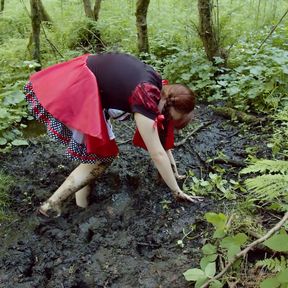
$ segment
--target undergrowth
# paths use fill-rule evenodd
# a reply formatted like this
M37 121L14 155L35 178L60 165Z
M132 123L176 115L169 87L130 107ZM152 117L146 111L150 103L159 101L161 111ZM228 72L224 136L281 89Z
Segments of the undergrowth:
M13 178L10 176L0 171L0 222L9 218L9 214L8 209L10 201L9 192L9 190L11 186L13 183Z

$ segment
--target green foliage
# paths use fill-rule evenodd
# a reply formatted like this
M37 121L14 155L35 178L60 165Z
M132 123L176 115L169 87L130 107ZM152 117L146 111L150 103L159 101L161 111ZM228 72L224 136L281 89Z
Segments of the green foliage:
M13 178L6 174L1 171L0 172L0 221L6 219L7 219L8 215L7 209L9 206L10 199L9 198L9 190L13 182Z
M258 160L246 168L243 169L240 173L244 174L257 172L262 173L270 172L270 173L247 179L245 181L247 188L255 193L254 197L257 196L261 200L266 200L270 201L281 198L285 202L287 202L288 172L288 161L272 160Z
M271 288L284 287L284 288L288 286L288 268L284 269L278 273L273 277L265 279L260 285L260 288Z
M227 261L231 261L238 252L240 252L241 248L246 242L248 237L243 233L238 233L234 235L227 235L229 232L230 224L226 215L222 213L209 212L205 214L205 219L214 226L213 238L212 242L204 245L201 250L202 250L203 256L200 261L200 268L195 268L189 269L183 273L184 276L187 281L195 281L195 287L200 287L208 280L213 278L216 274L216 267L219 267L218 262L219 259ZM214 280L208 287L223 287L225 281Z
M272 250L278 252L287 252L288 250L288 236L286 233L278 234L274 235L264 242L263 244L268 247Z
M276 114L274 115L273 116L273 123L272 123L274 130L273 128L273 133L269 143L268 142L268 147L270 147L272 151L273 155L284 155L288 156L288 140L287 142L288 136L288 105L287 105L281 110L277 110Z
M269 258L262 260L257 261L256 263L256 267L266 268L268 271L273 272L278 272L288 268L288 259L287 259L282 255L281 254L280 258L274 257L276 258Z
M238 217L231 218L222 213L209 212L205 214L206 220L214 226L214 232L211 240L201 248L203 255L200 261L200 268L192 268L182 273L187 281L195 282L195 287L200 287L210 279L213 279L217 272L217 268L223 269L223 267L229 263L232 263L228 275L223 274L222 278L210 284L209 287L222 287L231 275L234 279L235 274L240 275L243 261L238 254L244 249L248 241L248 236L242 232L238 232L233 229L233 221L239 221ZM284 256L280 256L280 258L271 258L258 261L257 260L256 267L262 267L267 269L273 273L278 273L271 277L266 279L261 283L260 287L280 287L280 285L288 285L288 279L287 275L288 269L288 264L287 260ZM288 252L288 235L284 229L277 234L273 235L263 243L266 246L274 252Z
M232 179L228 180L224 179L223 175L214 173L209 173L207 179L200 178L200 179L196 177L192 171L189 171L188 176L183 184L183 189L186 193L190 193L194 195L201 195L203 196L208 195L212 197L220 199L224 198L230 200L237 199L236 190L242 189L239 183Z

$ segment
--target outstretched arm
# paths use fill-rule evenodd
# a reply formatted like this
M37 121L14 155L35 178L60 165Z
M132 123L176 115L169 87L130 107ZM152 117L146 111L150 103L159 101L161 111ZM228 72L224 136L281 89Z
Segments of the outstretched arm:
M180 180L185 178L187 176L183 175L179 175L175 160L173 156L172 152L169 148L169 150L166 150L167 155L169 159L172 169L176 178L176 179Z
M173 172L170 162L169 158L160 141L157 128L154 128L154 121L150 119L139 113L135 113L135 119L137 127L149 152L150 156L164 181L171 190L173 194L176 199L182 199L187 200L191 202L195 202L195 197L189 196L181 191L180 187L178 185Z

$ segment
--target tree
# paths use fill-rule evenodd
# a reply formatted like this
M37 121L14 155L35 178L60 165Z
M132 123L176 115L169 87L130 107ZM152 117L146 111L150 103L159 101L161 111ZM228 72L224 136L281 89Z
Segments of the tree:
M103 0L95 0L94 8L92 9L91 1L89 0L83 0L85 15L89 18L93 19L93 20L97 21L99 17L99 14L101 6L101 1Z
M93 48L95 52L96 52L102 51L105 46L105 45L101 38L101 33L95 24L98 21L101 4L102 0L95 0L94 7L92 10L91 0L83 0L85 14L89 19L93 20L94 23L87 23L87 26L84 33L81 37L82 40L80 41L82 46L93 46L90 48Z
M206 54L208 59L213 62L215 56L221 56L219 45L219 40L218 42L219 37L215 31L215 27L213 21L212 11L213 7L213 1L211 0L198 0L199 22L199 34L204 46Z
M43 4L41 0L38 1L38 6L40 14L41 20L42 21L52 22L52 21L49 15L45 9Z
M39 1L37 0L30 0L31 12L32 35L32 42L33 46L32 51L32 55L33 59L37 61L40 65L41 64L40 47L40 31L41 19L41 15L39 7Z
M137 0L136 9L136 15L135 13L136 19L137 34L138 40L138 52L140 53L142 52L149 53L148 29L147 26L147 16L148 8L150 0Z
M28 49L31 50L32 58L38 62L41 65L40 40L40 36L41 24L42 21L51 22L53 22L52 21L49 15L45 9L43 4L41 0L30 0L31 13L31 17L32 31L30 35L30 37L28 45ZM36 70L40 70L42 66L36 68Z
M0 5L0 12L1 14L4 10L4 5L5 1L3 0L1 0Z

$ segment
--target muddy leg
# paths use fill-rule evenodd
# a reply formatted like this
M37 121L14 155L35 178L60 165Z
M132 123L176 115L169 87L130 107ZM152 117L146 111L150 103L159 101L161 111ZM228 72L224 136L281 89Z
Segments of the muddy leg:
M91 183L96 177L101 175L112 162L106 163L102 163L100 162L95 164L81 164L76 168L72 172L66 179L63 183L46 202L44 202L41 206L39 210L43 215L50 216L47 214L52 214L51 216L59 216L61 213L61 206L62 202L70 196L74 194L81 189Z
M86 186L79 190L75 195L76 205L80 207L85 208L87 207L89 203L88 202L88 197L91 191L91 185L86 185Z

